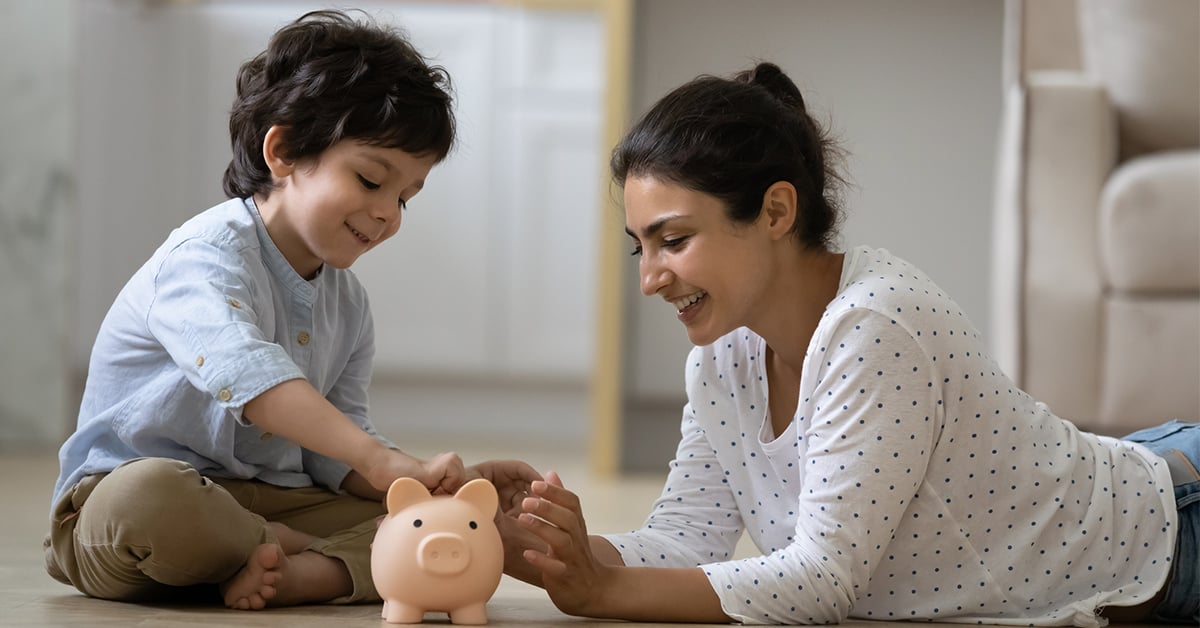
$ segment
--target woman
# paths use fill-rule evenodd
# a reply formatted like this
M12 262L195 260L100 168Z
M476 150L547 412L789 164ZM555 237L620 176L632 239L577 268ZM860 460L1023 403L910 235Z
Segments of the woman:
M642 292L672 302L695 347L689 355L682 438L662 495L642 529L626 534L588 537L578 500L552 472L524 501L520 523L533 535L523 552L530 568L513 574L545 587L558 608L573 614L636 620L765 623L828 623L853 618L1096 626L1102 618L1190 621L1197 616L1197 559L1200 425L1175 423L1155 446L1167 459L1138 444L1082 432L1019 389L990 357L987 345L956 303L919 270L885 250L857 247L838 253L835 150L810 115L795 84L775 65L764 63L729 80L703 76L669 93L642 118L613 152L613 176L624 189L626 224L640 262ZM745 531L763 555L734 561L733 549Z

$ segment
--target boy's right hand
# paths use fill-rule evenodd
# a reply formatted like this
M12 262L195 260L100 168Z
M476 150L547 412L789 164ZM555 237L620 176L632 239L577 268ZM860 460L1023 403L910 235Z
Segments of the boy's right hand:
M459 455L453 452L446 452L435 455L428 461L421 460L399 450L381 446L365 463L359 473L377 490L385 494L395 480L400 477L410 477L419 481L434 494L453 494L466 480L465 467Z

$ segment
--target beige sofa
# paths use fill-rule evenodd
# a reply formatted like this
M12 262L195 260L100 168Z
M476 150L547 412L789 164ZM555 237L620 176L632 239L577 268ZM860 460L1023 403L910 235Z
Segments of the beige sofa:
M1172 418L1200 418L1200 0L1008 0L1005 33L1005 107L996 190L992 328L997 359L1021 386L1059 415L1096 432L1118 435Z

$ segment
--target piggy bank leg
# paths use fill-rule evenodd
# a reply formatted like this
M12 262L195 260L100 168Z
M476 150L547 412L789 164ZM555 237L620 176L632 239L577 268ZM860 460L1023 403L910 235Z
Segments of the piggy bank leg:
M487 624L486 607L486 603L481 603L465 606L449 612L450 619L453 624L474 625L480 625Z
M388 623L403 624L418 624L423 622L424 616L424 610L393 600L389 601L385 600L384 605L382 618Z

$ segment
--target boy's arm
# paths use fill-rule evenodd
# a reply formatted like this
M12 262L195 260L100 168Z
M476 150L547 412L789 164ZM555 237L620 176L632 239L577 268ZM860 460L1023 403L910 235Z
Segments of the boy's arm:
M363 430L326 399L304 379L291 379L269 389L248 402L242 409L243 417L264 431L285 438L302 447L349 465L367 485L380 492L386 492L393 480L402 476L415 478L432 490L439 489L453 493L465 479L461 460L455 454L443 454L426 463L388 446ZM351 486L366 491L358 481L347 476Z

